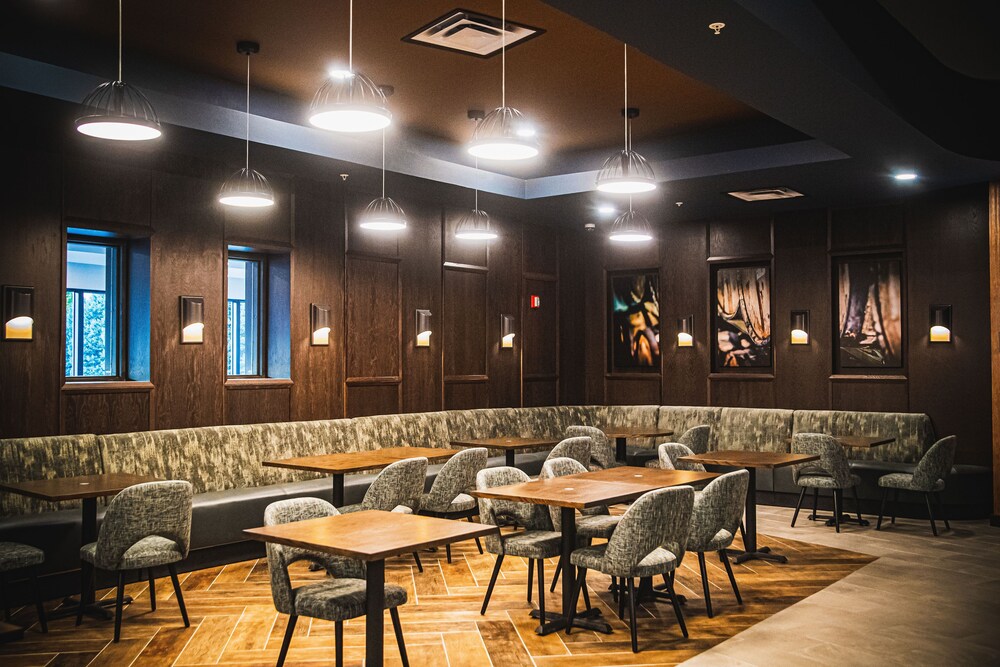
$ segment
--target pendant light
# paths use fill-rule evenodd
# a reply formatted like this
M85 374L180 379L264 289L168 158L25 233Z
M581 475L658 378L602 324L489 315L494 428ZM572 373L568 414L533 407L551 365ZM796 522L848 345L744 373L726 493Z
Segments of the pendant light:
M368 132L382 129L390 125L392 116L388 109L385 94L370 78L353 70L353 0L349 4L349 49L348 70L335 70L317 92L311 104L309 121L312 125L325 130L348 133Z
M655 176L652 168L646 159L631 148L631 120L638 115L638 109L628 107L628 88L627 43L624 47L624 76L625 80L624 107L624 146L623 150L607 159L599 172L596 183L598 191L612 193L630 194L650 191L656 188Z
M237 51L247 56L246 99L246 125L245 135L246 141L245 166L230 177L224 184L220 191L218 199L221 204L237 207L265 207L273 205L274 199L273 191L267 180L263 175L249 167L249 144L250 102L250 59L251 55L259 52L259 43L240 40L237 44Z
M118 1L118 75L116 80L103 83L93 90L82 102L83 111L81 116L76 119L75 126L80 133L97 138L121 141L141 141L154 139L161 136L162 132L156 113L149 101L139 90L122 81L122 0Z
M465 213L460 220L456 228L455 237L459 239L468 240L491 240L497 238L497 233L491 229L489 215L484 211L480 210L478 206L478 182L475 191L475 202L474 209L470 212ZM478 163L478 158L476 162L477 180L479 174Z
M478 158L493 160L508 161L527 159L536 156L539 152L535 139L535 132L518 109L506 106L506 68L505 59L507 26L506 21L506 0L502 0L502 23L501 27L502 45L502 105L488 114L478 123L472 139L468 146L468 152Z
M370 202L360 216L360 228L381 231L397 231L407 228L407 222L403 209L390 198L385 196L385 132L383 128L382 135L382 192L381 197L375 199Z
M642 214L633 210L630 196L629 201L629 209L614 221L609 235L610 240L618 242L645 242L653 239L651 226L647 218Z

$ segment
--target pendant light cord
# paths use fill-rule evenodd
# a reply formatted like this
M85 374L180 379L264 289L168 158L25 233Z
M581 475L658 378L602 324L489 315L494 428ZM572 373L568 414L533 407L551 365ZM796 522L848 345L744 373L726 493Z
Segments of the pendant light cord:
M349 7L349 65L348 70L353 73L353 0L350 0Z
M119 36L118 45L118 82L122 82L122 0L119 0L118 5L119 12L118 21L118 38Z
M480 173L478 162L478 157L476 157L475 162L476 176L475 181L476 179L475 196L475 202L474 209L478 211L478 184Z
M624 46L624 109L623 113L624 117L624 146L626 151L630 150L629 131L628 91L628 73L627 42Z
M506 0L502 0L502 23L501 27L502 45L502 107L506 107L505 98L506 74L505 54L506 40Z
M382 198L385 199L385 131L383 127L382 132Z
M249 136L250 114L250 57L251 55L248 49L247 54L247 66L246 89L246 116L245 120L246 150L245 165L248 170L249 168Z

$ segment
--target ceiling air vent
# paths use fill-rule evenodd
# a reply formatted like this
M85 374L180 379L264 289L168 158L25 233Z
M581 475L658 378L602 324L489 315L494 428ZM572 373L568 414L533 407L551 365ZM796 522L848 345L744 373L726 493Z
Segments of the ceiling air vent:
M765 188L746 191L738 191L728 192L729 195L744 201L750 202L772 200L796 198L804 196L803 194L789 188L779 187L777 188Z
M482 58L488 58L500 52L503 42L502 19L461 9L456 9L441 17L403 38L403 41L454 51ZM506 24L506 49L546 32L544 30L508 20Z

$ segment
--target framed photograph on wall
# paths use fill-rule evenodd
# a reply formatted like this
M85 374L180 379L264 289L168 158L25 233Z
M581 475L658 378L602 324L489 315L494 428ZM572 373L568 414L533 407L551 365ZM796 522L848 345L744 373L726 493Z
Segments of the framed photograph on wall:
M837 342L835 365L837 369L899 369L903 367L903 316L902 260L899 256L849 256L837 258L834 264L834 284L835 327L834 338Z
M712 266L711 292L712 296L711 310L713 321L713 371L720 372L737 369L769 369L773 368L771 290L770 279L770 262L739 265L721 264Z
M656 271L636 272L618 272L609 274L608 296L610 325L609 340L610 372L660 372L660 350L659 277Z

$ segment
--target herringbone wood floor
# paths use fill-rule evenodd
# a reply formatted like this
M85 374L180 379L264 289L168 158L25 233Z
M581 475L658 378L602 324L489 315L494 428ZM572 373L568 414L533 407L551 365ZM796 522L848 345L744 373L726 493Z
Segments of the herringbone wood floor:
M600 605L615 631L610 636L587 631L536 636L525 595L527 572L525 560L507 558L486 616L478 613L495 559L490 554L480 555L472 542L453 545L453 563L447 564L444 551L422 554L424 573L418 573L411 557L393 558L387 564L387 580L407 588L410 599L400 612L411 665L425 665L535 665L542 667L597 665L676 664L711 647L842 578L875 559L869 556L785 539L763 538L762 542L789 556L790 562L783 566L757 561L734 567L745 605L737 606L718 558L708 557L715 618L706 617L696 556L689 554L678 574L678 592L689 597L685 609L691 639L683 640L669 604L644 604L640 610L639 635L641 654L631 654L628 628L617 616L606 578L593 572L588 578L593 604ZM274 665L287 618L274 612L265 559L200 570L182 575L182 585L192 625L183 628L168 577L156 582L158 611L150 612L147 584L131 584L126 591L136 600L125 612L121 643L111 644L113 622L88 619L77 629L72 618L50 621L50 633L44 636L34 623L21 641L0 646L0 663L6 667L92 665ZM334 624L302 618L297 628L286 666L333 664ZM364 653L364 619L356 619L345 624L345 661L360 666ZM387 664L400 664L389 620L385 620ZM296 581L312 580L322 576L297 563L293 573ZM25 625L35 621L31 606L17 611L13 620ZM548 609L559 609L558 590L545 598ZM555 561L546 564L546 579L551 579ZM98 593L111 598L112 590Z

